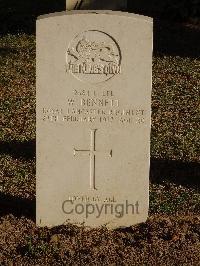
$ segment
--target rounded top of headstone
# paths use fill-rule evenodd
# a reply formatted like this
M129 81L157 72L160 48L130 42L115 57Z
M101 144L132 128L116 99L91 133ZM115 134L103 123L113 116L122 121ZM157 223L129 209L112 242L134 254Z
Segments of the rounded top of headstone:
M151 23L153 22L153 18L137 14L125 12L118 11L104 10L74 10L70 11L66 11L51 13L39 16L37 19L38 20L51 18L56 17L61 17L67 16L65 17L72 16L95 16L111 16L118 17L116 16L124 17L132 19L136 19L139 21L141 21Z

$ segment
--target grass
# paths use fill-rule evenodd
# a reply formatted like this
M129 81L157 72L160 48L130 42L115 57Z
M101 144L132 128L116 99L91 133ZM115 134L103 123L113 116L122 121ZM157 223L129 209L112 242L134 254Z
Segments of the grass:
M33 139L35 138L35 40L34 36L20 35L14 36L8 35L0 40L0 54L1 52L0 61L1 66L0 79L0 96L1 124L2 122L0 133L1 141L16 140L23 141Z
M153 90L152 99L152 133L151 148L152 156L158 158L162 157L166 159L186 161L200 161L200 141L199 143L200 135L200 129L199 125L200 113L199 101L200 97L200 75L199 71L200 67L200 61L187 58L166 56L164 57L155 57L154 62Z
M34 219L35 187L35 36L24 34L5 35L0 38L0 143L0 198L3 206L0 210L0 232L2 236L0 243L0 265L10 265L15 261L16 265L33 264L44 265L55 264L59 265L110 264L120 263L124 265L150 265L158 263L162 265L197 265L200 260L199 255L200 241L199 221L200 207L199 178L200 144L199 109L200 59L192 57L155 54L153 62L152 122L151 145L151 156L152 160L150 194L150 217L147 223L132 227L125 230L109 231L105 228L89 230L71 225L58 227L50 229L40 229L35 226Z

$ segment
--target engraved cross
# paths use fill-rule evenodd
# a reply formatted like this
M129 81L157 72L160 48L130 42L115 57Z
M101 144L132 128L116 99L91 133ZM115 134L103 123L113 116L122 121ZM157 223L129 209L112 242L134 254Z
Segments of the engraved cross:
M90 129L90 149L86 150L79 150L74 148L74 157L78 153L88 154L90 158L90 189L96 189L95 182L95 167L96 153L97 153L95 145L96 143L96 133L97 129ZM109 156L112 157L112 150L109 151Z

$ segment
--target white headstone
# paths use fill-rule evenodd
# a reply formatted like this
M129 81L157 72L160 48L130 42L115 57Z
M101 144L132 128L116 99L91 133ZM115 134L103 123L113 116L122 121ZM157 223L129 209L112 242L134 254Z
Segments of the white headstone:
M148 206L150 147L151 86L152 66L152 19L142 16L118 12L100 13L76 12L63 12L40 17L37 21L37 225L42 226L54 226L69 222L95 227L103 225L113 228L135 224L146 220L148 213Z

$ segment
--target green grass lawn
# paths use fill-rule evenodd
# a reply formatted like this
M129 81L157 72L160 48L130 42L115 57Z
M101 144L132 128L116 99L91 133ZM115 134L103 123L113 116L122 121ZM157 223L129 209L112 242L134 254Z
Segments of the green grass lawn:
M200 246L200 193L199 189L200 167L200 112L199 108L200 96L200 62L199 58L158 54L154 56L153 63L152 118L151 147L150 217L148 222L123 231L109 231L104 228L90 230L78 228L72 225L50 229L37 229L34 222L35 188L35 58L35 35L18 34L12 35L8 34L0 37L0 199L2 204L0 208L1 219L0 232L3 236L0 242L0 265L10 265L15 260L16 264L25 263L42 265L55 264L62 265L68 263L80 265L98 262L107 263L113 263L125 261L124 266L133 261L139 265L149 265L148 260L153 263L159 262L163 265L172 265L174 260L181 265L192 265L200 261L198 253ZM183 256L180 254L187 254L187 258Z

